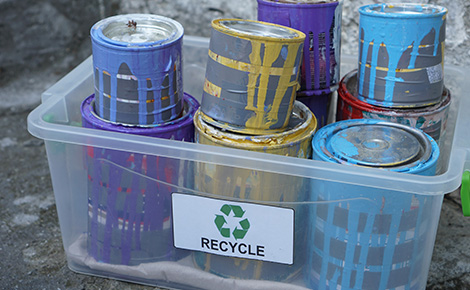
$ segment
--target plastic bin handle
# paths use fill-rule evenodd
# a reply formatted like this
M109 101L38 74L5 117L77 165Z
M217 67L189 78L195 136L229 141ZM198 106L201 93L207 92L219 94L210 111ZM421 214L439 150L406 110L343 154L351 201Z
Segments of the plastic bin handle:
M462 208L464 216L470 216L470 172L466 170L463 174L462 179L461 194L461 198Z

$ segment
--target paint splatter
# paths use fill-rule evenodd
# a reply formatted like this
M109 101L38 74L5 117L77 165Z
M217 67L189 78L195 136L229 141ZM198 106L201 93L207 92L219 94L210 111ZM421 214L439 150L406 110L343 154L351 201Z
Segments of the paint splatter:
M0 147L2 150L6 148L7 147L13 146L17 144L17 143L16 139L7 137L0 139Z
M13 204L17 206L24 205L26 204L31 206L32 207L37 207L41 209L47 209L51 206L54 205L54 196L50 195L49 195L44 199L39 198L41 197L29 195L13 200Z
M13 223L14 224L18 226L27 226L37 221L40 218L36 215L33 215L21 213L22 214L19 214L15 215L12 221Z

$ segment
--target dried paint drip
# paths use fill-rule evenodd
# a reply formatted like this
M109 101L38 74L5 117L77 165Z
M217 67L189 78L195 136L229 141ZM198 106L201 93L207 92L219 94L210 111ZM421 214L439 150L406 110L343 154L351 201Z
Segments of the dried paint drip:
M447 9L436 5L420 4L377 4L367 5L360 8L358 78L358 98L371 104L386 107L417 107L435 104L441 99L443 88L443 77L445 29Z
M269 204L278 205L279 202L292 202L307 201L309 183L303 178L285 175L207 163L199 163L196 172L196 186L199 191L207 193L238 198L250 202ZM203 120L201 111L197 112L194 120L196 131L195 138L197 143L254 151L301 158L311 158L311 141L317 125L315 117L306 106L296 101L286 132L269 135L248 135L231 133L215 127ZM306 258L299 249L305 246L307 235L304 227L307 211L306 206L294 206L295 212L295 238L294 265L288 265L247 259L227 257L197 252L192 253L197 266L205 271L214 273L220 276L241 279L249 279L279 281L285 281L293 278L299 274Z
M310 286L314 289L421 289L425 287L427 276L422 274L429 257L423 256L429 239L434 237L435 233L430 233L433 224L428 215L432 213L436 203L432 196L413 194L352 184L319 180L313 180L311 190L311 200L323 201L311 208L311 235L309 239L309 261L306 274ZM437 143L429 136L419 130L403 125L377 120L346 120L325 126L316 133L313 140L313 159L349 165L379 168L385 170L430 176L434 175L439 154Z
M337 89L340 78L340 57L342 6L342 2L338 1L294 1L258 0L258 18L259 20L283 25L297 29L306 34L306 38L304 44L303 59L300 76L301 90L297 92L297 99L308 106L316 116L318 120L320 128L326 124L328 116L327 111L330 98L332 93Z
M258 20L274 23L297 29L303 32L306 36L304 43L303 60L301 68L301 90L298 95L305 96L309 96L327 94L336 90L340 79L340 68L342 1L290 1L258 0Z
M444 88L441 98L437 104L430 106L419 108L397 108L393 109L371 105L358 99L357 84L357 69L347 74L341 82L338 91L337 116L337 121L352 119L378 119L398 123L420 129L429 135L440 145L440 140L444 140L451 101L451 96L450 91Z
M91 34L93 54L94 78L96 99L95 104L95 110L100 117L113 123L134 126L152 126L170 121L180 117L183 111L183 102L181 56L183 28L179 23L171 19L161 16L141 14L130 14L110 17L100 21L91 28Z
M137 265L148 262L178 260L190 252L174 248L171 219L171 194L180 186L193 187L193 172L187 161L178 160L159 156L142 154L95 147L87 147L85 161L88 177L88 235L87 244L88 254L99 262L122 265ZM185 95L184 112L182 118L177 121L168 123L164 126L149 128L131 127L112 124L97 117L93 108L94 95L83 101L81 108L83 127L116 132L193 142L194 134L193 116L200 105L190 95Z
M240 128L247 134L265 134L266 130L272 132L281 131L288 125L298 84L298 76L305 36L302 32L286 27L252 20L221 19L212 21L212 28L201 109L205 115L218 122Z

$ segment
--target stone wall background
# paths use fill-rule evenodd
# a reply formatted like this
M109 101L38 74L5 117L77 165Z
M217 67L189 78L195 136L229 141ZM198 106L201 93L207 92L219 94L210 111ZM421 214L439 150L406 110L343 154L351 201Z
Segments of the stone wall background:
M145 0L120 0L119 13L153 13L170 17L182 23L185 28L185 34L210 37L210 21L215 18L222 17L226 18L230 17L252 19L257 19L257 0L201 0L197 1L191 0L161 0L157 1ZM449 11L447 21L446 52L445 61L449 64L466 66L470 64L470 44L468 40L470 31L470 0L399 0L391 1L369 0L343 0L342 43L342 53L352 55L357 55L357 45L359 17L358 8L366 4L391 2L436 4L447 7Z
M136 13L152 13L166 16L177 20L184 26L186 35L192 35L209 37L211 20L215 18L234 18L257 19L257 0L75 0L0 0L0 112L34 107L39 101L40 97L37 91L44 91L91 54L91 42L89 36L89 31L92 25L101 19L115 14ZM438 4L447 7L449 11L448 15L445 63L466 67L470 65L470 44L468 40L470 27L470 0L411 0L415 2ZM381 0L343 0L342 51L343 55L357 55L358 22L359 16L357 10L360 6L371 3L390 2ZM396 0L393 2L412 2L409 0Z
M166 16L181 22L185 28L185 34L209 37L211 19L222 17L226 18L233 17L238 18L257 19L257 0L91 0L0 0L0 86L9 80L12 76L25 70L36 70L46 66L53 66L60 62L64 70L69 69L92 53L89 37L89 28L100 19L110 15L129 13L152 13ZM466 0L399 0L393 2L412 2L437 4L447 7L449 11L447 26L446 51L446 63L463 66L470 65L470 44L468 40L470 27L470 1ZM342 49L344 54L356 54L358 31L358 7L366 4L388 2L377 0L344 0L342 35Z

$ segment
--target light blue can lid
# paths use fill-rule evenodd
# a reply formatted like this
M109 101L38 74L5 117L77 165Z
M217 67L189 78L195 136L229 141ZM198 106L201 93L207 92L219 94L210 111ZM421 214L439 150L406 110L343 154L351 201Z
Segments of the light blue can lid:
M331 138L328 144L331 153L335 156L350 163L367 166L395 166L409 163L413 160L419 158L424 152L423 147L418 140L419 136L413 135L407 130L395 127L377 124L375 125L350 127L335 133Z
M421 130L400 124L377 120L361 120L342 121L323 127L316 133L312 142L314 159L322 160L337 163L387 169L393 171L418 173L423 171L423 175L432 175L439 155L439 150L435 141Z

